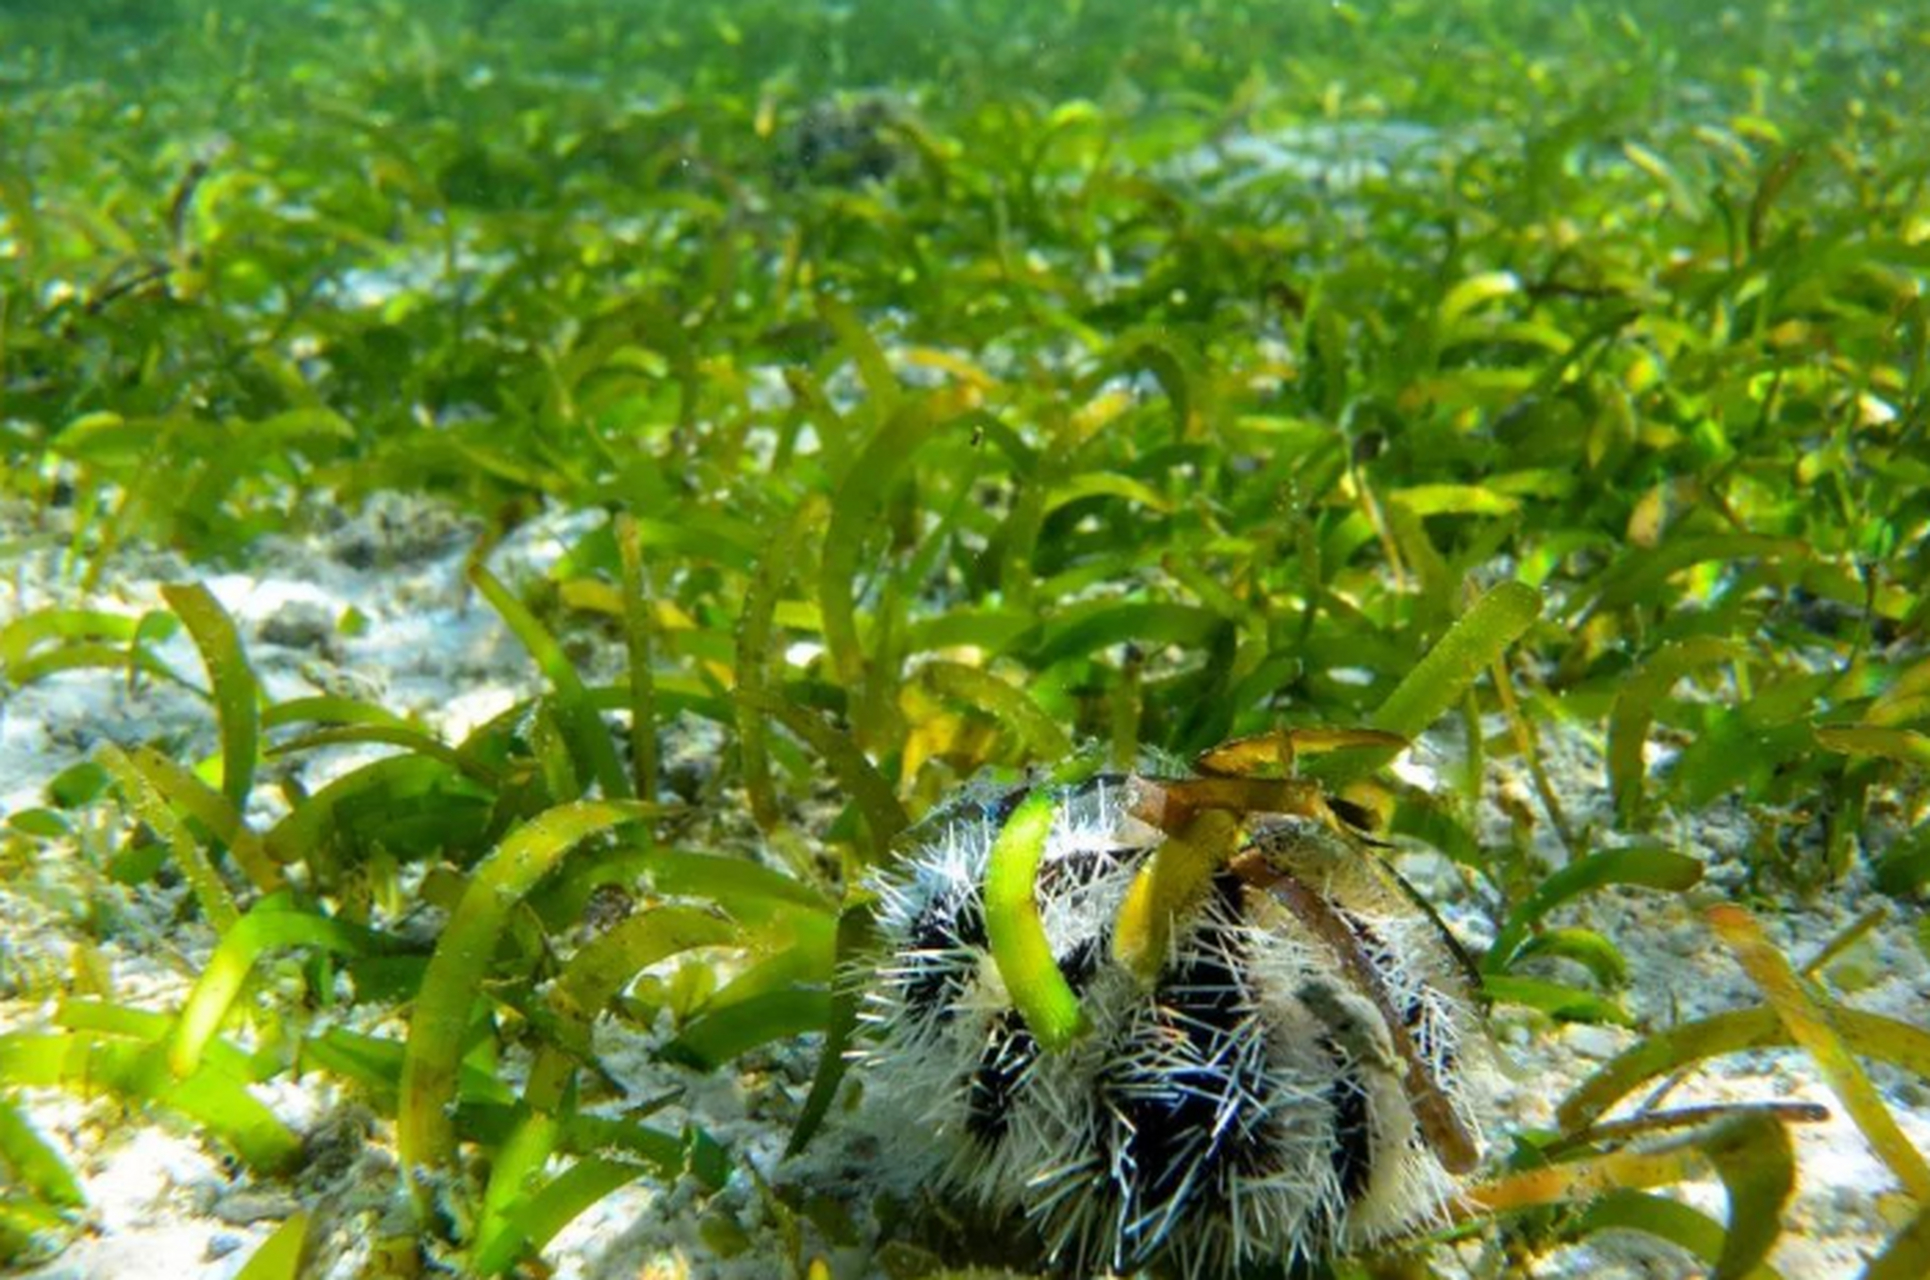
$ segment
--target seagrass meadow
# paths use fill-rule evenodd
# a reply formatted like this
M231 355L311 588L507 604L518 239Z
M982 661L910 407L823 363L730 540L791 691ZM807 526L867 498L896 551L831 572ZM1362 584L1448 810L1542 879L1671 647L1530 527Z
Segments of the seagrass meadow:
M36 1277L537 1278L1170 1275L1918 1280L1930 1267L1930 5L1553 0L231 0L14 0L0 7L0 1272ZM1263 948L1304 1026L1294 1134L1266 1110L1298 1085L1236 959ZM1366 1222L1370 1162L1414 1167L1413 1211ZM1256 1173L1217 1145L1235 1113L1281 1162ZM1161 1070L1113 1102L1109 1036ZM1097 1117L1048 1141L1036 1081ZM1114 895L1049 938L1076 875ZM1169 807L1130 857L1113 846L1152 796ZM1208 1049L1238 1042L1248 1076L1207 1081ZM1043 1154L971 1167L1008 1130ZM1283 1199L1233 1204L1264 1173Z

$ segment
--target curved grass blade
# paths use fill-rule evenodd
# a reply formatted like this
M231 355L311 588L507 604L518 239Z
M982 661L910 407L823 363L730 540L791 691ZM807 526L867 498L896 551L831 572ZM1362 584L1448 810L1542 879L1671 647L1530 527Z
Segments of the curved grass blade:
M1916 1280L1930 1273L1930 1207L1926 1207L1890 1241L1882 1253L1873 1259L1862 1275L1862 1280Z
M286 1173L301 1161L301 1141L236 1078L207 1067L184 1080L173 1080L153 1047L146 1043L105 1039L82 1030L62 1033L0 1035L0 1078L17 1086L59 1088L85 1095L102 1088L134 1104L149 1103L184 1115L233 1150L252 1167L266 1173Z
M1864 714L1863 723L1880 727L1901 725L1920 719L1930 719L1930 657L1925 657L1907 668L1897 677L1893 685L1876 697Z
M19 688L65 671L87 668L127 670L131 681L135 672L141 672L185 686L192 687L161 661L142 649L126 649L90 641L75 641L55 647L39 650L17 661L7 673L9 681Z
M53 1257L80 1228L66 1213L30 1196L9 1192L0 1192L0 1264L17 1269Z
M1134 877L1116 913L1113 926L1112 954L1149 990L1167 963L1173 922L1186 914L1204 895L1213 875L1229 863L1240 840L1239 821L1226 809L1196 805L1202 787L1265 781L1241 778L1161 782L1136 778L1130 785L1129 813L1165 831L1167 837Z
M1800 540L1757 534L1713 534L1674 538L1654 550L1634 548L1597 578L1592 601L1587 593L1579 594L1580 608L1591 614L1600 609L1653 601L1664 597L1663 586L1672 574L1709 561L1754 558L1777 560L1803 560L1813 557L1812 549Z
M279 864L312 863L341 826L360 814L389 814L442 799L451 807L465 803L478 808L486 807L487 794L464 782L443 762L431 757L408 754L382 758L335 779L302 802L265 834L264 843L270 857ZM453 812L437 814L454 839L464 825L455 821Z
M1700 1143L1724 1184L1729 1202L1728 1231L1714 1271L1714 1280L1737 1280L1755 1272L1768 1256L1782 1230L1782 1213L1796 1185L1795 1158L1786 1126L1767 1114L1744 1115L1721 1125Z
M1909 728L1863 725L1831 725L1816 727L1815 734L1818 744L1828 750L1847 754L1882 757L1921 768L1930 768L1930 734Z
M732 922L696 908L661 906L624 920L586 944L566 965L549 992L548 1007L556 1022L551 1031L559 1043L539 1051L523 1096L530 1106L541 1113L559 1109L571 1075L573 1061L591 1053L591 1027L596 1017L648 966L689 949L737 944L740 930Z
M613 740L573 664L552 635L488 568L479 562L470 567L469 578L521 642L551 685L559 720L579 773L595 778L607 799L623 799L632 797L631 781L622 767Z
M713 1070L749 1051L773 1041L824 1030L831 1014L831 995L821 987L789 987L748 997L693 1020L678 1037L660 1050L662 1058L703 1071Z
M1523 285L1514 273L1506 271L1492 271L1473 275L1459 281L1446 291L1437 309L1437 322L1443 331L1451 330L1470 313L1493 301L1520 293Z
M1599 1123L1541 1146L1540 1153L1547 1157L1590 1146L1623 1144L1630 1140L1674 1130L1712 1125L1723 1120L1754 1113L1765 1115L1786 1125L1823 1123L1830 1119L1831 1111L1820 1104L1804 1102L1764 1102L1760 1103L1718 1103L1696 1104L1659 1111L1643 1111L1626 1119Z
M634 517L626 511L616 518L616 539L619 555L630 713L632 766L635 794L646 802L656 800L658 767L657 718L653 648L654 623L643 565L639 532Z
M1652 846L1632 846L1597 852L1564 867L1545 878L1509 916L1482 962L1483 973L1502 974L1517 957L1537 922L1560 905L1581 894L1610 884L1635 885L1680 893L1699 882L1704 868L1698 859Z
M736 634L736 687L739 692L767 693L774 665L771 652L775 610L784 585L793 571L803 532L823 518L822 502L809 498L785 521L763 551L745 592ZM735 703L741 767L753 817L764 831L775 829L779 816L771 775L764 714L749 700L739 698Z
M849 737L837 730L814 713L781 696L766 691L739 691L737 697L761 712L773 716L823 758L865 818L874 860L882 860L888 853L891 840L908 824L909 818L890 784Z
M862 991L857 983L838 982L833 989L826 1029L816 1074L784 1152L787 1159L801 1153L816 1133L835 1098L849 1064L848 1050L858 1028ZM871 906L861 903L847 908L840 916L833 969L839 975L869 948L875 935Z
M1103 603L1088 609L1067 609L1055 618L1028 659L1040 670L1115 645L1131 644L1149 652L1165 645L1204 646L1228 624L1217 612L1197 606L1157 601L1135 601L1123 603Z
M1644 747L1657 707L1680 678L1701 667L1743 658L1744 650L1732 640L1712 636L1696 636L1666 645L1655 653L1626 681L1616 698L1608 726L1607 766L1610 786L1619 819L1625 827L1635 825L1641 813L1645 774Z
M901 469L937 428L951 419L950 405L941 398L928 396L907 403L886 419L862 448L836 488L822 551L818 593L825 643L839 676L848 689L859 690L865 682L865 662L856 621L856 599L863 545L875 529L878 512Z
M546 811L519 827L477 866L432 955L412 1014L403 1067L397 1119L397 1150L419 1212L428 1215L437 1185L455 1155L455 1133L450 1109L455 1100L462 1043L478 993L512 909L532 887L582 840L644 815L642 806L580 802Z
M1463 691L1499 657L1504 648L1522 635L1541 613L1541 594L1524 584L1511 582L1498 585L1480 598L1453 626L1401 682L1372 717L1372 727L1413 739L1459 701Z
M1796 1043L1773 1009L1767 1006L1723 1013L1654 1033L1607 1063L1562 1102L1556 1114L1565 1132L1574 1133L1590 1126L1620 1100L1650 1080L1665 1076L1703 1059L1758 1049L1791 1047ZM1856 1055L1886 1062L1930 1081L1930 1032L1901 1021L1826 1002L1823 1007L1846 1048Z
M50 640L90 640L126 643L134 637L140 620L135 617L98 610L45 608L21 616L0 628L0 674L19 684L15 669L34 650Z
M756 528L750 522L712 507L694 505L675 511L675 518L656 518L633 514L640 549L676 552L745 572L753 565L757 548Z
M1729 1235L1720 1222L1668 1196L1632 1190L1614 1190L1596 1199L1564 1234L1565 1238L1581 1240L1605 1231L1638 1231L1672 1243L1707 1265L1714 1266L1724 1250ZM1746 1273L1746 1280L1782 1280L1780 1273L1763 1263Z
M504 1226L505 1215L536 1188L561 1136L561 1126L554 1115L522 1109L507 1137L494 1147L491 1167L475 1232L476 1271L490 1275L494 1269L486 1261L494 1251L503 1251L496 1241ZM521 1237L511 1236L511 1247L523 1244Z
M174 623L172 616L158 611L141 618L93 610L46 608L25 615L0 628L0 675L17 688L63 671L92 667L128 670L130 678L140 670L175 684L186 684L177 673L151 654L143 643L150 617Z
M726 727L735 725L735 713L727 695L719 695L713 672L691 673L659 670L654 682L658 713L688 713ZM601 710L626 712L631 710L630 692L626 684L621 686L592 686L589 692L592 703Z
M840 343L854 362L870 399L875 420L883 422L897 411L902 397L902 389L882 349L850 304L828 293L817 296L817 308L820 316L835 332Z
M8 1099L0 1096L0 1169L11 1187L24 1189L38 1199L57 1207L77 1207L85 1204L85 1197L74 1175L54 1149L46 1143Z
M569 1030L564 1037L567 1043L587 1049L590 1023L643 969L682 952L703 947L726 946L741 942L739 927L724 918L694 907L662 906L624 920L583 947L565 966L550 990L550 1007Z
M1861 914L1829 938L1803 965L1799 972L1805 978L1812 978L1890 918L1891 912L1888 905L1880 903Z
M1854 1122L1905 1189L1921 1203L1930 1203L1930 1165L1909 1141L1827 1014L1812 998L1784 955L1765 938L1752 916L1739 907L1723 903L1708 910L1709 921L1764 993L1793 1040L1808 1053Z
M974 707L1002 725L1017 737L1031 759L1044 764L1053 764L1072 752L1071 740L1025 691L980 668L950 661L933 661L920 668L919 676L941 695Z
M799 907L828 916L836 912L836 905L815 888L782 872L739 857L678 851L649 853L640 863L654 888L661 894L700 897L714 901L733 917L746 923L761 923L777 913Z
M280 868L269 855L260 836L246 824L232 802L189 769L154 750L143 746L128 757L149 783L175 810L202 823L227 849L249 880L263 893L275 893L285 886L285 878Z
M1723 1181L1730 1201L1730 1226L1722 1236L1713 1277L1734 1280L1763 1275L1762 1264L1780 1232L1781 1212L1795 1183L1794 1159L1785 1127L1771 1115L1751 1112L1726 1122L1713 1130L1658 1149L1617 1151L1604 1156L1566 1162L1503 1177L1473 1190L1454 1214L1463 1218L1474 1212L1508 1212L1607 1195L1624 1198L1606 1214L1628 1213L1631 1202L1625 1198L1640 1188L1691 1179L1712 1166ZM1707 1247L1715 1231L1713 1223L1691 1234ZM1656 1219L1657 1235L1670 1239L1671 1218ZM1630 1221L1602 1223L1646 1229L1647 1214Z
M837 918L803 913L775 920L766 937L757 941L771 950L709 997L701 1010L702 1016L711 1016L747 999L797 987L823 987L834 981Z
M1066 1049L1085 1028L1086 1021L1077 996L1058 967L1044 930L1036 898L1036 877L1056 812L1052 792L1038 789L1021 801L995 838L989 857L984 890L987 943L1014 1005L1040 1046L1051 1053Z
M1706 1172L1707 1164L1690 1142L1657 1150L1619 1151L1597 1158L1563 1163L1508 1175L1472 1188L1448 1211L1456 1220L1585 1200L1606 1192L1625 1191L1689 1180Z
M1506 660L1498 658L1490 668L1491 680L1514 739L1518 753L1527 763L1539 798L1571 859L1583 853L1544 763L1535 722L1525 715L1513 690L1513 680ZM1470 716L1471 734L1479 735L1479 705L1471 698L1464 704ZM1475 763L1470 760L1471 777L1478 778L1480 774L1472 772Z
M288 1217L254 1253L235 1275L235 1280L301 1280L303 1258L308 1244L309 1214L305 1211L298 1211Z
M277 744L270 749L269 755L282 756L329 746L373 743L396 746L413 753L442 761L490 791L500 790L503 784L502 776L491 766L468 751L448 744L411 726L392 724L357 724L320 729Z
M570 1222L595 1203L650 1172L645 1166L594 1157L581 1160L503 1216L500 1229L472 1255L471 1265L479 1275L491 1276L504 1273L529 1253L538 1252Z
M110 773L137 816L167 843L173 858L187 880L210 923L219 930L227 930L240 914L220 875L189 828L145 775L124 752L111 744L100 747L95 759Z
M1116 472L1098 471L1082 473L1061 481L1049 490L1044 507L1048 514L1068 504L1095 496L1110 496L1143 506L1154 512L1170 514L1174 503L1151 486L1130 476ZM1181 569L1189 567L1191 563L1175 556L1168 568Z
M336 1026L320 1036L310 1036L303 1041L298 1055L303 1071L315 1066L351 1081L364 1090L371 1106L381 1115L391 1117L397 1114L406 1043L353 1032ZM512 1092L493 1072L468 1061L459 1066L457 1095L461 1109L485 1105L505 1112L515 1104Z
M407 721L389 710L374 704L336 695L316 695L273 703L262 712L261 723L262 730L273 730L293 724L312 722L341 725L378 724L406 727Z
M1542 929L1521 942L1515 958L1523 960L1533 956L1550 956L1565 959L1583 967L1605 988L1619 987L1627 980L1628 964L1621 951L1604 935L1594 930L1576 927Z
M1557 1020L1630 1026L1634 1020L1616 1000L1597 993L1557 982L1505 974L1487 974L1482 977L1481 988L1486 999L1496 1004L1516 1004L1535 1009Z
M1490 589L1455 623L1405 677L1371 718L1372 727L1413 740L1442 714L1459 703L1464 693L1541 614L1541 594L1523 583L1509 581ZM1351 781L1384 766L1399 752L1396 748L1382 747L1369 750L1337 753L1310 765L1308 773L1334 783Z
M783 377L800 417L809 422L816 432L820 450L830 470L839 474L849 461L853 428L834 406L818 381L808 370L799 365L783 369Z
M591 1115L577 1114L566 1119L562 1146L568 1151L580 1153L620 1150L646 1161L657 1176L667 1182L690 1170L694 1131L687 1130L684 1138L630 1121Z
M151 1044L159 1042L171 1029L175 1020L164 1012L114 1004L101 1000L68 998L60 1002L54 1014L53 1025L68 1029L90 1031ZM246 1057L225 1042L216 1041L209 1049L216 1068L241 1078L248 1075Z
M957 609L920 618L908 620L905 647L907 654L919 654L935 650L968 646L979 648L994 656L1001 654L1016 640L1035 625L1035 619L1028 613L1009 608Z
M1165 334L1149 331L1127 334L1119 342L1118 368L1131 370L1141 368L1150 371L1166 393L1173 409L1175 433L1180 440L1194 440L1200 433L1204 417L1200 384L1204 384L1199 354L1189 346Z
M193 1074L201 1065L203 1051L216 1032L261 956L268 950L307 946L346 956L362 956L396 949L394 945L377 932L289 907L287 903L271 899L260 903L227 929L184 1004L169 1046L169 1067L178 1078Z
M222 790L238 811L245 811L258 758L259 720L259 688L231 618L203 583L163 585L161 593L173 612L181 618L198 649L210 680L210 689L218 720L222 763Z

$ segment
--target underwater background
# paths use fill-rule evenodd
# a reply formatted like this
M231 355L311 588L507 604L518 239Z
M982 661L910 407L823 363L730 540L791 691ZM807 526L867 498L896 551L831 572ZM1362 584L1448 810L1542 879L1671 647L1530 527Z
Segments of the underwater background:
M873 895L952 798L1111 770L1177 769L1229 739L1282 743L1252 782L1308 782L1460 942L1497 1051L1485 1150L1450 1208L1371 1239L1327 1243L1270 1271L1324 1277L1930 1276L1930 229L1930 4L1178 0L477 0L449 3L0 0L0 1271L41 1277L918 1276L1064 1273L1035 1231L924 1180L920 1135L879 1128L860 982L877 968Z

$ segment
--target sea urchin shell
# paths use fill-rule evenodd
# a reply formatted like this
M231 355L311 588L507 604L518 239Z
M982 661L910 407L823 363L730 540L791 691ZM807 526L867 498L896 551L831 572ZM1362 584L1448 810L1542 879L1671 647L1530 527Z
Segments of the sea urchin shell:
M1062 1053L1043 1053L1012 1005L988 947L982 889L990 846L1025 792L961 801L918 827L893 873L877 882L886 959L865 978L869 1036L858 1053L880 1107L932 1133L944 1183L996 1213L1021 1213L1037 1227L1056 1266L1079 1273L1149 1267L1190 1276L1216 1275L1249 1262L1322 1257L1439 1219L1478 1148L1486 1044L1471 987L1451 938L1374 857L1328 820L1280 814L1246 814L1240 853L1174 921L1169 950L1150 983L1114 958L1113 926L1134 877L1166 837L1129 813L1129 777L1109 774L1053 790L1054 819L1037 875L1037 903L1057 968L1079 998L1089 1030Z

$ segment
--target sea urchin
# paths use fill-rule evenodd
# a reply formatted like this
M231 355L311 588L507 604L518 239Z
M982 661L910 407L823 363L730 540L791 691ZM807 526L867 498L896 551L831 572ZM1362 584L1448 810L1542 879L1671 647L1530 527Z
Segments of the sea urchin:
M1174 916L1159 967L1149 975L1118 958L1115 935L1130 888L1169 834L1139 818L1133 797L1148 778L1110 773L1050 789L1054 813L1036 877L1036 903L1057 969L1079 1000L1085 1031L1060 1053L1043 1051L1010 998L988 944L984 886L992 843L1028 790L976 796L941 810L913 833L895 870L877 884L885 961L866 977L869 1036L857 1055L868 1067L870 1094L888 1114L933 1134L940 1182L996 1214L1020 1213L1036 1227L1055 1266L1078 1273L1145 1268L1191 1276L1217 1275L1253 1262L1324 1257L1438 1219L1477 1153L1486 1049L1471 983L1453 940L1393 875L1331 814L1242 813L1236 852Z

